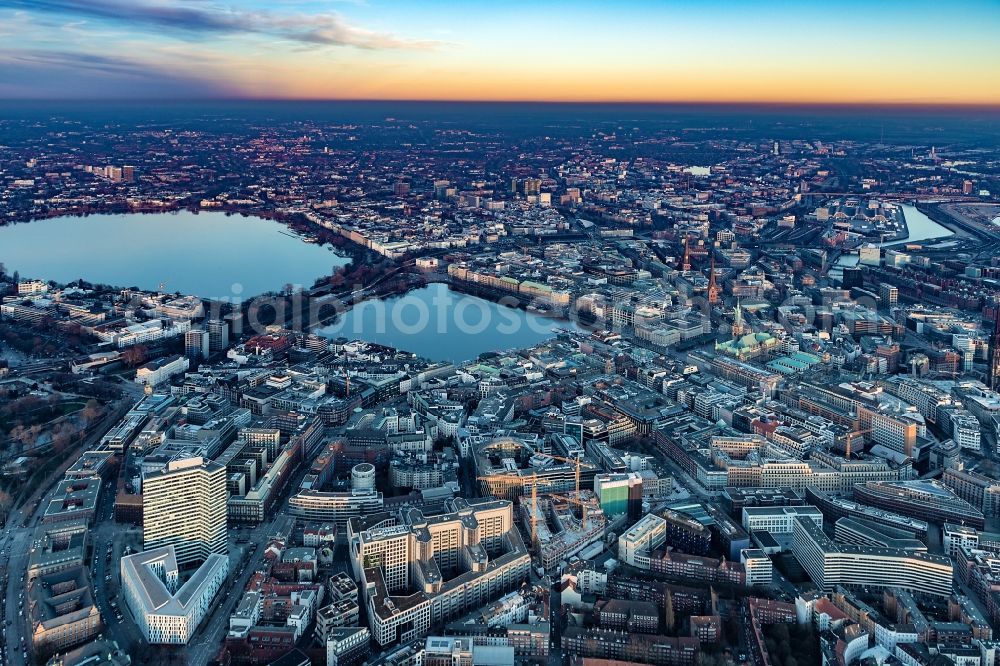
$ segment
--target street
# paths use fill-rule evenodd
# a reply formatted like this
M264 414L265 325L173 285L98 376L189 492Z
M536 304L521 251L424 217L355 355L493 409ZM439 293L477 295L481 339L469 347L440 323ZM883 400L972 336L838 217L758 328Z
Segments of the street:
M4 590L4 636L6 640L5 653L6 663L19 666L32 663L32 652L30 619L28 606L26 573L34 529L41 519L40 511L44 511L53 492L55 483L76 460L81 451L92 448L112 425L117 422L132 405L130 401L123 401L107 413L76 453L70 453L60 465L19 508L10 513L0 541L0 566L6 566L7 578Z
M234 557L230 559L230 581L220 592L220 597L211 614L203 622L194 638L188 645L184 653L186 663L195 666L208 663L220 649L229 627L229 618L241 598L249 579L260 566L263 561L267 537L274 533L276 527L286 516L288 500L292 492L297 489L303 476L308 472L308 468L303 468L291 478L282 493L281 499L275 506L272 519L250 529L247 544L239 544L253 549L252 554L240 574L239 569L234 570ZM230 542L231 551L234 544Z

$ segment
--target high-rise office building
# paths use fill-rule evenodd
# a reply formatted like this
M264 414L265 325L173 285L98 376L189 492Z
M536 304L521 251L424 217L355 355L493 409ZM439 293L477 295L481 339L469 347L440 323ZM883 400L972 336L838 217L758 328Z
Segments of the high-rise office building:
M993 304L994 318L994 329L990 338L989 347L988 386L995 391L1000 387L1000 302Z
M864 269L860 267L844 267L843 269L841 282L844 289L863 288L864 284Z
M206 560L213 553L227 553L227 508L226 469L222 464L199 457L193 457L170 462L163 470L147 475L143 482L143 517L144 551L173 544L180 565Z
M523 182L523 191L526 196L539 194L542 181L538 178L526 178Z
M128 165L124 165L122 168L122 180L129 183L134 182L135 178L134 171L134 166Z
M229 346L229 326L227 321L223 319L210 319L205 322L207 332L209 333L209 345L210 353L214 354L225 351Z
M898 298L899 292L897 287L887 284L881 284L879 293L882 301L885 306L888 307L898 304Z
M207 331L200 329L193 329L186 332L184 337L185 347L185 355L191 359L203 359L208 357L210 353L210 335Z

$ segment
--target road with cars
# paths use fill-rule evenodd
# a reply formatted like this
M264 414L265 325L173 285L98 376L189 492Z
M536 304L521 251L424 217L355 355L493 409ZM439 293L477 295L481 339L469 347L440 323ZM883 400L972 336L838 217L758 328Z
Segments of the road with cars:
M4 592L3 599L3 623L1 637L3 641L2 665L23 666L32 663L33 650L28 591L27 569L33 544L34 529L41 521L43 513L55 490L55 484L78 458L78 454L70 454L63 462L20 507L10 513L0 539L0 566L4 573L0 583ZM86 450L94 446L108 429L118 421L131 406L131 402L126 400L115 404L92 431L79 451ZM113 483L106 482L101 492L113 499Z

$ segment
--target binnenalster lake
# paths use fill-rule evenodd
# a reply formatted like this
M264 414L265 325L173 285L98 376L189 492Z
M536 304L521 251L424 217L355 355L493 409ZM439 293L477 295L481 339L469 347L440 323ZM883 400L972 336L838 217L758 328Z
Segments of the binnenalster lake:
M214 212L194 213L186 210L171 213L92 215L84 217L64 217L0 227L0 258L9 273L19 271L22 276L66 283L80 279L91 282L156 291L162 282L166 290L208 298L239 297L244 299L270 291L280 291L287 283L311 287L317 278L331 274L335 267L347 264L349 260L322 246L305 242L279 223L266 219Z
M484 352L501 351L532 346L554 337L559 329L580 330L573 323L502 305L476 297L453 291L443 284L435 283L397 297L362 302L342 315L335 324L315 330L317 334L333 338L360 339L408 351L432 360L460 362L474 359Z

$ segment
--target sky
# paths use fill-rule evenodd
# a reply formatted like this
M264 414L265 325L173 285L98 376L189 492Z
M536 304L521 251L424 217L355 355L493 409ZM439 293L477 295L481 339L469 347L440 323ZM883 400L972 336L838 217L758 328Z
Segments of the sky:
M183 100L207 98L472 100L606 102L707 102L1000 105L1000 0L825 0L615 0L609 1L431 0L0 0L0 99L148 99Z

